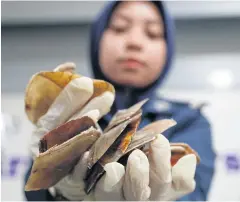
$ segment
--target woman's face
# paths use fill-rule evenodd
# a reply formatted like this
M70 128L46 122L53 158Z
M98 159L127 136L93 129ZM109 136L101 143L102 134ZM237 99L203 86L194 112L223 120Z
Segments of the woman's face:
M119 84L126 85L139 88L148 86L156 80L162 72L166 59L166 43L164 37L164 28L162 19L156 7L150 2L143 2L133 1L131 2L123 2L117 7L112 16L109 23L109 27L104 32L100 45L100 65L105 76L111 80Z

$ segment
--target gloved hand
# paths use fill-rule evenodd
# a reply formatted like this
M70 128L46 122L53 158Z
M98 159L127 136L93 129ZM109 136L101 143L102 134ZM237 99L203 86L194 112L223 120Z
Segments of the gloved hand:
M86 104L86 103L93 94L94 90L93 84L93 80L89 78L85 77L81 77L73 80L69 82L54 101L48 110L47 113L40 117L36 124L36 128L31 137L30 143L30 148L33 158L36 158L39 154L38 144L43 135L69 120L74 119L80 117L85 114L97 121L110 110L110 108L113 103L114 99L114 95L110 92L106 92L99 96L94 98ZM54 186L54 190L61 194L66 198L70 200L81 200L85 197L83 177L85 174L87 168L85 163L89 152L85 152L82 156L78 163L74 168L72 173L65 177ZM68 71L73 72L75 69L75 64L71 63L66 63L57 67L54 71Z
M125 200L143 201L150 200L158 201L163 200L175 200L191 192L195 189L195 182L194 178L197 161L195 154L190 154L183 157L171 168L170 160L171 154L170 146L169 142L163 135L159 134L155 140L150 143L150 149L148 157L140 150L133 151L129 156L126 168L126 172L124 166L116 162L106 164L104 168L106 172L102 178L99 181L94 190L94 196L98 201L116 200L120 201Z

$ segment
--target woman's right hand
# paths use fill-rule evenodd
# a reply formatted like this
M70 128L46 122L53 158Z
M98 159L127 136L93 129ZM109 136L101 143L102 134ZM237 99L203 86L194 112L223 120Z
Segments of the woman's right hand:
M30 148L33 159L35 159L39 154L39 147L38 145L40 140L45 134L54 129L58 126L68 121L74 114L74 119L83 115L86 114L90 116L97 121L101 117L107 113L110 109L113 103L114 99L114 95L110 92L106 92L99 96L93 99L97 99L96 102L87 102L92 95L94 91L93 80L87 77L81 77L72 80L66 85L50 107L47 112L47 113L40 117L36 124L36 128L31 136L30 143ZM59 193L69 200L83 200L86 195L84 191L84 185L83 178L85 175L87 168L86 159L87 161L88 152L85 152L80 159L78 163L73 170L73 172L65 177L56 184L52 189ZM57 67L54 71L69 71L73 72L75 69L75 64L71 63L66 63Z

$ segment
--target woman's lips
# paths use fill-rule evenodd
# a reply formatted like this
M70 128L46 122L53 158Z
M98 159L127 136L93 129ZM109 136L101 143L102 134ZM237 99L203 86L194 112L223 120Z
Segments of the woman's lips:
M144 63L138 60L134 59L125 59L120 62L123 67L124 65L124 68L128 68L132 69L141 68L144 66Z

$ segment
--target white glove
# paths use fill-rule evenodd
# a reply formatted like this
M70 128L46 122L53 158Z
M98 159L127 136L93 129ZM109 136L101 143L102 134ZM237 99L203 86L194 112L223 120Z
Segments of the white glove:
M73 170L74 171L70 174L66 176L61 180L53 187L54 191L59 193L63 196L69 200L74 201L79 201L83 200L87 196L84 190L85 186L84 180L83 180L86 174L87 170L87 161L89 153L88 151L84 153L79 161ZM92 195L91 195L87 197L92 197Z
M169 141L162 135L158 135L156 139L150 143L150 151L148 157L140 150L134 150L129 156L126 168L126 172L124 166L116 162L106 164L104 168L106 172L102 178L101 178L96 186L94 193L95 199L99 201L116 200L120 201L125 200L143 201L150 200L158 201L163 200L175 200L191 192L195 189L195 182L194 177L196 168L197 160L194 154L190 154L183 157L171 168L170 160L171 156L171 153Z
M93 94L94 90L93 84L93 80L89 78L85 77L81 77L73 80L69 82L54 101L47 112L38 121L36 125L37 127L31 136L30 144L30 148L33 158L39 155L39 149L38 145L39 141L45 134L53 129L69 120L78 118L85 114L89 115L92 118L97 120L108 112L114 100L114 96L111 92L106 92L101 95L96 97L86 104L86 103ZM66 198L70 200L82 200L86 195L84 191L84 187L83 176L85 176L86 170L86 159L88 155L88 152L85 152L82 156L78 163L74 168L72 173L65 177L60 181L53 187L57 192L61 194ZM72 63L66 63L57 67L54 71L74 71L76 65ZM50 188L50 192L52 193L52 188Z

